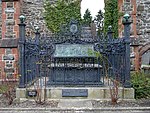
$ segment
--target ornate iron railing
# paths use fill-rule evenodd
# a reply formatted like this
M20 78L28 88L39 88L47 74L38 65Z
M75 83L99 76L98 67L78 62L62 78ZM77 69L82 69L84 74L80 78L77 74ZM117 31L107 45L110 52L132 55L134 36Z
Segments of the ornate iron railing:
M20 59L20 82L19 87L26 87L31 84L37 82L44 82L40 78L45 77L45 85L56 86L102 86L106 85L106 81L109 77L109 79L114 79L118 81L125 87L130 87L130 42L129 38L130 34L130 24L129 19L123 22L125 30L124 29L125 37L114 39L110 28L106 37L98 37L91 38L93 37L83 38L79 33L74 22L70 27L69 35L64 33L65 34L57 34L49 36L41 36L38 30L35 34L35 38L25 38L25 25L22 20L20 25L19 23L20 31L20 39L19 43Z

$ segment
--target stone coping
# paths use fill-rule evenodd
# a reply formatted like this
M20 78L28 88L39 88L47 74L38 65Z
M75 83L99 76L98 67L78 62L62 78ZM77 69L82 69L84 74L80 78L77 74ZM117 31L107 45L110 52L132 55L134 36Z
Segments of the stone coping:
M89 99L96 99L107 100L111 98L110 92L110 88L108 87L49 87L47 88L46 89L46 98L49 99L82 99L80 100ZM119 87L118 92L118 98L122 100L134 100L134 89L132 88L125 88ZM88 90L87 94L88 93L86 97L79 96L75 97L67 96L68 97L63 97L62 92L63 94L63 89L68 89L66 90L71 89L84 89ZM27 95L27 91L36 90L34 87L29 87L31 88L17 88L16 91L16 98L19 99L25 98L28 99L32 99ZM45 91L43 87L40 91L41 91L41 96L44 97L44 91ZM72 93L71 91L70 94Z

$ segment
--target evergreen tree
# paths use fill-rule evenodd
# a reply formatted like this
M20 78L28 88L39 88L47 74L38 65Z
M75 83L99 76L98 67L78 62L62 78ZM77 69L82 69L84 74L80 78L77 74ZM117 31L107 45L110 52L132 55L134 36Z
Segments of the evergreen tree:
M114 36L117 37L118 37L118 21L119 17L118 6L118 0L106 0L105 2L105 6L104 21L104 31L106 34L108 30L108 26L110 26L111 24L112 28L113 33L114 31Z
M74 1L68 0L59 0L54 4L50 4L49 0L46 0L45 3L44 8L45 10L44 15L47 26L52 32L58 32L60 31L60 27L61 25L69 23L72 18L73 18L80 22L81 20L80 5L81 0L72 0Z
M83 17L83 25L88 25L89 27L92 21L92 18L91 13L89 9L86 9L85 13Z
M96 26L98 31L97 32L99 37L101 32L102 34L103 30L103 26L104 14L101 9L100 11L99 9L98 15L97 13L95 20L94 18L94 23L96 23Z

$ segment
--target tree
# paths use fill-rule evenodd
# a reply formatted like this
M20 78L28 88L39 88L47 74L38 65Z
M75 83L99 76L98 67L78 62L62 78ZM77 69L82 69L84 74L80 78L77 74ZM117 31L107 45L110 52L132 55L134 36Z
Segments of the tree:
M96 22L97 30L98 30L97 33L99 37L101 35L99 34L103 32L103 26L104 14L101 9L100 11L99 9L99 11L94 20L95 24Z
M92 21L92 18L91 13L89 9L86 9L85 14L83 16L83 25L88 25L89 27Z
M60 27L61 25L69 23L72 18L73 18L80 22L81 20L80 5L81 0L59 0L54 4L50 4L49 0L46 0L45 3L44 8L45 10L44 15L47 27L53 32L58 32L60 31Z
M114 31L114 36L117 37L118 37L118 21L119 17L118 6L118 0L106 0L105 5L104 21L104 31L106 34L108 30L108 26L110 26L111 24L112 28L113 33Z

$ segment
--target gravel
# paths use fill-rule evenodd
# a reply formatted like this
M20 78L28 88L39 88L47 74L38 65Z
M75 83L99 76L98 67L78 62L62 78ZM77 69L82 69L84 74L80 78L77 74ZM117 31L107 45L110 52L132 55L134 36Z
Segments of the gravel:
M92 104L93 102L93 106L94 108L101 107L150 107L150 99L140 99L142 100L129 101L125 101L121 100L123 101L118 101L118 103L114 105L110 103L112 102L109 101L93 101Z
M53 108L57 108L59 102L56 100L45 101L44 103L40 102L42 103L38 103L34 101L30 101L28 100L21 102L16 99L15 98L15 90L11 95L14 100L13 101L11 105L8 104L8 102L9 102L7 97L5 96L7 95L4 95L0 96L0 108L15 108L19 107L24 108L33 108L38 107L39 109L39 107L43 108L44 107ZM93 108L106 107L150 107L150 99L139 99L141 100L129 101L117 101L119 102L115 105L112 105L110 101L101 101L91 100L91 101Z
M19 108L17 107L24 108L28 108L43 107L54 107L52 108L57 107L58 103L57 101L47 101L39 103L36 102L32 100L32 101L27 100L22 102L18 101L19 100L14 99L12 104L10 105L8 104L8 100L5 95L2 95L0 98L0 108Z

